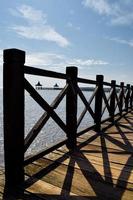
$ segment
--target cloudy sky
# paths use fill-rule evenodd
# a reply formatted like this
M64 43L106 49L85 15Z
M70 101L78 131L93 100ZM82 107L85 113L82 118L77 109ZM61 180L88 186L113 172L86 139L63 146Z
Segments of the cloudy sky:
M105 81L109 81L116 78L118 84L121 80L127 83L133 84L132 78L133 70L133 0L53 0L7 0L1 0L0 25L0 87L2 87L2 55L3 49L12 48L17 48L26 51L26 64L50 70L53 70L61 72L65 72L65 67L73 65L79 67L79 76L85 77L91 79L95 79L96 74L103 74L105 77ZM50 86L51 82L47 79L45 84ZM35 77L32 81L35 83Z

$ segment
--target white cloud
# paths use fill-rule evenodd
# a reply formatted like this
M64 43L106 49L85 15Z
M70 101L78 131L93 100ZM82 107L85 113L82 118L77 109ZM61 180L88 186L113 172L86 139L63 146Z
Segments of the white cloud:
M23 5L19 7L16 10L10 9L11 14L15 15L15 17L17 12L18 14L18 16L24 18L28 25L15 25L11 27L17 34L22 36L28 39L44 40L54 42L58 45L62 47L66 47L71 44L70 43L66 38L59 33L51 26L47 23L47 19L45 14L40 10L37 10L27 5Z
M34 26L32 25L32 26L28 27L30 26L13 26L12 29L15 30L16 33L28 39L45 40L54 42L58 44L59 46L64 47L68 46L70 44L68 40L57 32L52 27L47 25L43 26L44 25L39 26L39 27L35 25Z
M111 3L109 0L83 0L82 3L84 6L93 10L98 13L98 14L107 16L107 18L109 21L111 25L129 25L133 24L133 1L129 0L122 1L120 0Z
M62 70L63 69L67 66L76 66L80 68L83 68L95 66L97 65L98 66L108 65L109 63L105 61L97 59L88 59L74 58L70 58L66 56L61 54L49 53L36 52L28 55L27 56L26 60L26 64L33 66L38 66L47 67L53 69L58 69Z
M57 54L53 53L48 53L38 52L34 52L36 53L27 54L26 60L26 64L33 66L38 66L47 67L47 66L52 68L57 65L58 65L63 62L64 62L65 58L64 55Z
M106 65L110 63L107 62L102 60L88 59L85 60L81 59L73 59L72 63L73 61L73 65L75 62L76 65L83 66L88 66L101 65Z
M33 21L37 22L37 21L41 22L39 21L43 22L44 21L45 23L46 17L45 13L44 15L43 12L41 10L37 10L30 6L24 5L20 6L22 7L18 7L18 10L23 18Z
M106 0L83 0L83 4L84 6L89 7L93 9L100 14L109 14L110 12L110 6Z
M97 59L75 58L71 58L61 54L51 53L35 52L31 52L33 53L27 54L26 59L26 65L36 67L42 68L43 69L56 71L60 72L65 73L67 65L68 66L74 66L78 67L79 71L79 76L88 78L88 70L93 71L94 71L94 67L98 67L101 68L104 66L108 65L109 64L105 61ZM37 78L38 77L29 75L25 77L34 85L35 85L37 81ZM50 79L51 80L45 78L45 85L50 86L55 84L55 79ZM58 84L63 86L65 82L60 82L58 79ZM39 80L42 82L40 83L44 83L44 79L43 78L39 77ZM91 78L91 74L89 74L90 79ZM51 81L53 80L53 82ZM94 72L93 73L94 75ZM95 77L94 78L95 80Z
M108 38L109 40L114 41L118 43L119 43L130 46L131 47L133 47L133 40L127 40L116 38Z
M115 18L112 18L111 23L113 25L129 25L133 23L133 13L129 13L127 14L119 15Z
M47 19L46 13L45 15L41 10L34 9L33 7L26 5L22 5L18 7L15 9L15 10L11 8L9 9L10 13L14 16L23 18L29 21L37 22L46 23Z

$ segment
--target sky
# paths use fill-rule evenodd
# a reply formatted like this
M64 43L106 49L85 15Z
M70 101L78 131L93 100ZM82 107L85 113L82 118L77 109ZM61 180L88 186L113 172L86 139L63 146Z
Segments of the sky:
M105 81L117 80L118 85L122 81L133 85L132 73L133 74L133 0L52 0L5 0L1 0L0 25L0 87L2 87L3 81L2 82L3 70L3 49L16 48L26 51L26 65L37 67L44 69L56 71L65 73L66 66L78 66L78 76L95 80L96 74L103 74ZM52 80L39 78L44 85L48 86L52 86L55 80ZM30 76L29 79L34 85L38 81L38 77ZM62 86L62 82L58 81L58 84Z

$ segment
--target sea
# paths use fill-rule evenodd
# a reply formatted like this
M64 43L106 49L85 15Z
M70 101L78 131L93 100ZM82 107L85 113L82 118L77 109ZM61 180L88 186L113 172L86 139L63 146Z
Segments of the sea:
M25 154L25 156L35 154L41 150L47 149L48 148L58 143L66 138L66 135L62 129L55 123L53 119L50 118L30 146ZM41 116L45 112L32 98L26 91L25 94L25 137L29 132ZM4 156L3 131L3 92L1 88L0 93L0 166L4 166ZM47 104L51 104L58 94L59 94L60 90L38 90L39 94L49 103ZM64 122L65 124L66 118L66 98L64 97L62 101L59 105L55 111ZM94 123L92 118L88 112L87 112L78 129L78 132L90 126ZM78 96L78 112L77 116L79 117L85 106L84 105L80 98ZM85 91L83 92L87 100L91 97L92 93L91 91ZM105 112L104 116L103 114L103 119L107 117L109 113ZM94 102L93 100L91 106L94 111Z

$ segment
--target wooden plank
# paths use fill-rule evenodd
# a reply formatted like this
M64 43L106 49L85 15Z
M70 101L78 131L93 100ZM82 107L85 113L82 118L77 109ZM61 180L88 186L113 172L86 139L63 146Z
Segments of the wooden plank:
M41 193L37 195L41 197L41 199L54 200L64 199L71 200L79 200L92 199L96 200L100 199L101 200L105 200L105 198L109 200L119 200L117 199L126 200L131 200L133 197L133 192L126 190L124 191L118 188L116 188L113 190L110 188L106 186L105 185L106 193L105 190L101 187L99 187L98 190L97 194L94 196L93 193L91 197L91 192L89 186L88 189L88 193L90 194L86 195L84 194L83 196L79 195L72 194L74 193L68 194L55 194L57 193L53 191L54 187L52 188L52 192L49 187L49 195L48 192L46 192L42 191L42 195ZM30 188L30 192L32 189L33 195L36 192L36 188L35 186L35 190L32 188ZM56 186L56 190L58 190L57 188ZM27 200L29 200L28 198Z
M110 152L108 149L108 153L109 161L111 162L125 164L127 160L131 155L132 154L125 153L123 154L122 152L118 151L114 151L110 150ZM101 148L94 145L90 145L88 149L87 148L80 151L83 152L86 156L90 155L88 156L92 156L92 158L97 159L98 157L101 158L103 157ZM63 149L59 149L56 151L53 152L56 153L57 155L59 154L60 156L60 153L64 153ZM57 158L52 152L52 158L50 154L46 157L51 159L53 158L53 160L55 156L55 160ZM126 165L132 166L133 164L131 163L133 162L129 163Z
M128 182L126 188L127 187L131 189L132 187L133 189L133 174L128 170L123 170L123 175L121 176L120 177L121 171L118 167L116 169L116 163L114 169L114 164L111 164L111 170L109 166L105 166L107 170L106 169L106 174L104 174L104 169L103 165L95 162L91 162L86 158L83 156L85 155L81 155L84 159L82 159L78 158L79 155L77 155L77 156L69 158L68 158L59 165L56 166L56 163L55 165L55 169L47 174L44 175L42 179L43 179L46 181L47 178L47 181L53 178L50 177L57 176L58 181L56 182L61 182L61 181L65 176L67 169L67 167L70 167L71 171L75 170L74 171L74 172L78 178L79 174L85 172L90 174L91 178L100 179L100 181L104 181L105 177L111 177L114 185L118 184L117 183L118 178L119 180L119 185L124 186L127 184L124 183ZM30 169L28 169L28 173L31 173L31 170L33 174L36 173L43 168L44 169L45 162L50 164L53 162L50 160L44 159L44 162L42 159L42 165L41 167L33 164L30 167ZM110 172L107 173L107 171L112 171L110 176ZM60 174L64 176L61 177ZM106 181L109 182L110 182L110 180ZM53 164L55 162L54 160ZM74 166L73 164L74 162Z
M113 148L117 148L118 150L118 146L125 149L128 149L128 145L129 147L130 151L132 149L131 146L133 144L132 137L133 139L133 135L132 132L127 132L129 133L127 134L124 133L125 129L123 132L122 128L117 127L119 128L113 126L113 127L107 130L105 134L104 132L105 139L107 134L107 136L109 136L113 137L112 138L112 149ZM77 140L80 142L81 142L81 139L83 143L85 141L82 139L89 139L91 134L93 133L91 131L89 135L89 132L88 132L85 137L82 135L78 138L81 138ZM93 145L96 141L98 145L98 137L93 141ZM116 146L114 147L114 145L116 142ZM101 146L100 140L99 143ZM122 144L126 144L125 146ZM130 137L127 136L129 135ZM109 143L108 141L107 144ZM121 130L121 134L120 132ZM130 133L130 135L128 134ZM116 138L115 136L116 134ZM130 138L130 142L129 140ZM111 139L110 137L109 138Z
M73 193L68 191L56 186L51 184L47 182L45 182L41 180L36 180L36 182L28 188L27 187L27 191L33 193L33 194L36 193L37 190L37 195L42 198L49 199L56 199L58 200L60 196L60 198L66 197L68 200L72 197L70 196L75 196L77 195ZM86 199L85 200L87 199L82 197L81 200L82 200Z
M130 152L132 152L131 149L127 149L129 148L125 145L123 145L125 144L117 140L114 141L117 143L117 144L112 143L115 142L113 141L111 142L106 139L105 138L106 144L106 148L110 148L111 149L125 151L126 150ZM92 145L93 144L94 145L101 146L101 141L99 136L98 138L97 138L93 141L88 144L88 145ZM85 141L80 138L77 139L77 140L81 145L83 141L85 144ZM81 149L87 148L88 147L84 145L85 146ZM87 142L86 140L86 144L87 146Z
M97 180L96 175L95 176L96 179L93 179L94 174L92 175L88 174L86 171L82 171L75 169L74 168L74 172L68 170L68 167L64 165L60 165L62 166L59 166L58 171L57 169L42 177L41 180L55 186L63 189L68 187L68 183L69 185L70 183L70 191L68 192L71 192L79 196L88 196L94 197L97 195L102 195L105 190L107 192L104 197L105 198L106 194L109 198L109 196L113 199L119 196L116 195L120 195L119 192L123 195L124 192L125 191L119 188L115 188L115 186L112 187L111 185L106 183L106 184L102 181ZM129 184L127 184L127 188L129 188L132 186L129 182ZM64 183L67 183L67 185L64 186ZM80 184L80 188L79 186Z
M103 137L108 148L117 148L117 149L119 148L123 150L128 150L128 146L132 153L132 150L133 140L126 139L128 138L123 134L118 137L113 137L115 136L111 137L113 136L109 134L106 135L106 133L104 137L103 135ZM88 145L91 144L103 145L104 148L104 145L102 144L100 136L98 137L93 141L88 144ZM80 143L85 142L85 140L81 138L79 138L76 140ZM87 140L86 143L87 145ZM109 137L109 141L108 139Z
M68 185L67 184L63 185L65 181L65 177L67 180L67 177L68 177L70 181L70 183L67 183L71 185L70 191L67 191L71 193L76 193L78 195L83 195L81 196L87 195L88 191L88 184L86 185L84 181L84 184L82 180L82 186L81 184L80 189L78 184L75 185L75 182L73 185L71 182L73 181L73 177L71 181L71 173L70 171L68 175L67 171L67 167L64 167L60 166L59 166L57 171L57 169L52 171L48 174L47 174L40 179L43 181L49 183L49 184L59 188L61 188L60 191L61 193L61 189L64 188L64 190L67 190ZM32 167L32 174L34 169L35 170L34 173L36 170L34 164ZM66 177L66 172L67 174L67 175ZM76 178L77 180L77 175ZM93 193L93 190L92 191Z
M120 130L126 134L126 132L131 132L132 134L133 130L132 127L128 125L128 126L124 123L126 122L122 123L124 122L120 122L116 124L116 126L111 127L113 128L107 129L107 132L115 130L118 132L120 131ZM119 129L118 130L118 128L119 128Z
M129 132L126 132L126 134L123 133L123 134L119 134L118 132L114 132L112 133L108 133L108 135L113 137L114 138L118 139L122 139L122 135L124 134L125 137L126 135L127 140L131 141L132 143L133 139L133 133Z
M27 180L27 187L25 192L27 191L26 195L20 197L20 199L27 200L34 199L32 200L46 199L50 200L69 199L67 200L76 199L82 200L89 199L114 199L131 200L133 197L133 159L132 154L122 148L120 144L124 145L124 142L130 140L131 144L133 143L133 138L132 134L125 126L121 128L129 132L126 134L123 133L125 137L123 138L118 129L114 126L106 131L108 137L113 139L112 142L105 137L96 135L95 131L90 131L87 133L78 137L79 150L72 153L69 153L65 145L61 147L42 158L35 161L29 165L25 167L25 172L30 177ZM0 171L0 199L4 200L2 196L3 191L4 187L4 171ZM11 200L15 200L14 197L8 199ZM120 123L124 123L127 127L127 125L124 121ZM118 141L118 146L117 144L113 141ZM102 147L100 146L102 141Z
M107 134L111 136L111 134L113 138L117 137L118 138L122 138L121 135L125 135L127 138L129 135L129 139L132 140L133 140L133 131L130 131L127 126L127 130L126 128L121 127L119 128L118 126L118 128L114 126L110 128L106 130L107 131L102 133ZM86 140L90 138L91 136L97 134L95 132L91 130L92 131L88 131L87 133L80 136L79 137L79 138L86 139ZM120 129L122 132L123 133L120 133ZM124 129L124 130L123 132L122 129ZM126 129L126 132L125 130Z
M126 160L125 165L123 164L110 162L104 159L104 162L103 160L103 158L97 158L89 155L83 155L79 153L75 153L75 155L73 155L70 157L76 161L74 162L78 161L77 160L79 161L76 163L75 163L75 167L75 168L79 169L78 163L77 165L78 162L80 162L81 162L81 164L84 170L86 170L91 171L86 164L86 161L89 161L98 171L103 176L105 175L104 170L103 172L104 168L105 167L109 169L110 168L111 168L112 176L112 178L117 179L115 178L120 176L118 175L123 171L125 175L126 178L129 173L130 173L130 177L131 183L133 180L133 170L132 172L133 165L132 167L130 166L125 166L128 159ZM61 163L67 165L69 164L69 159L66 159L66 160ZM123 180L124 179L125 181L124 176L123 177L121 180ZM106 174L106 176L108 176L111 174ZM85 156L86 160L85 162L84 157ZM132 163L132 160L129 162ZM103 161L104 163L104 167L103 164ZM61 153L60 154L61 156Z
M102 159L104 158L103 157L102 153L97 154L95 153L88 153L83 151L83 152L81 151L88 160L95 163L98 163L99 165L103 165L103 160L105 163L105 165L109 166L111 163L112 167L113 167L117 169L122 169L126 164L126 168L125 171L131 171L133 166L133 163L131 159L131 162L127 163L128 159L132 158L131 157L131 155L124 155L118 154L108 153L107 158ZM64 155L64 152L60 151L59 152L58 150L53 152L53 156L48 156L48 158L54 161L54 160L59 158L60 157ZM78 158L81 159L83 158L81 157L79 153L79 156L77 152L77 154Z

